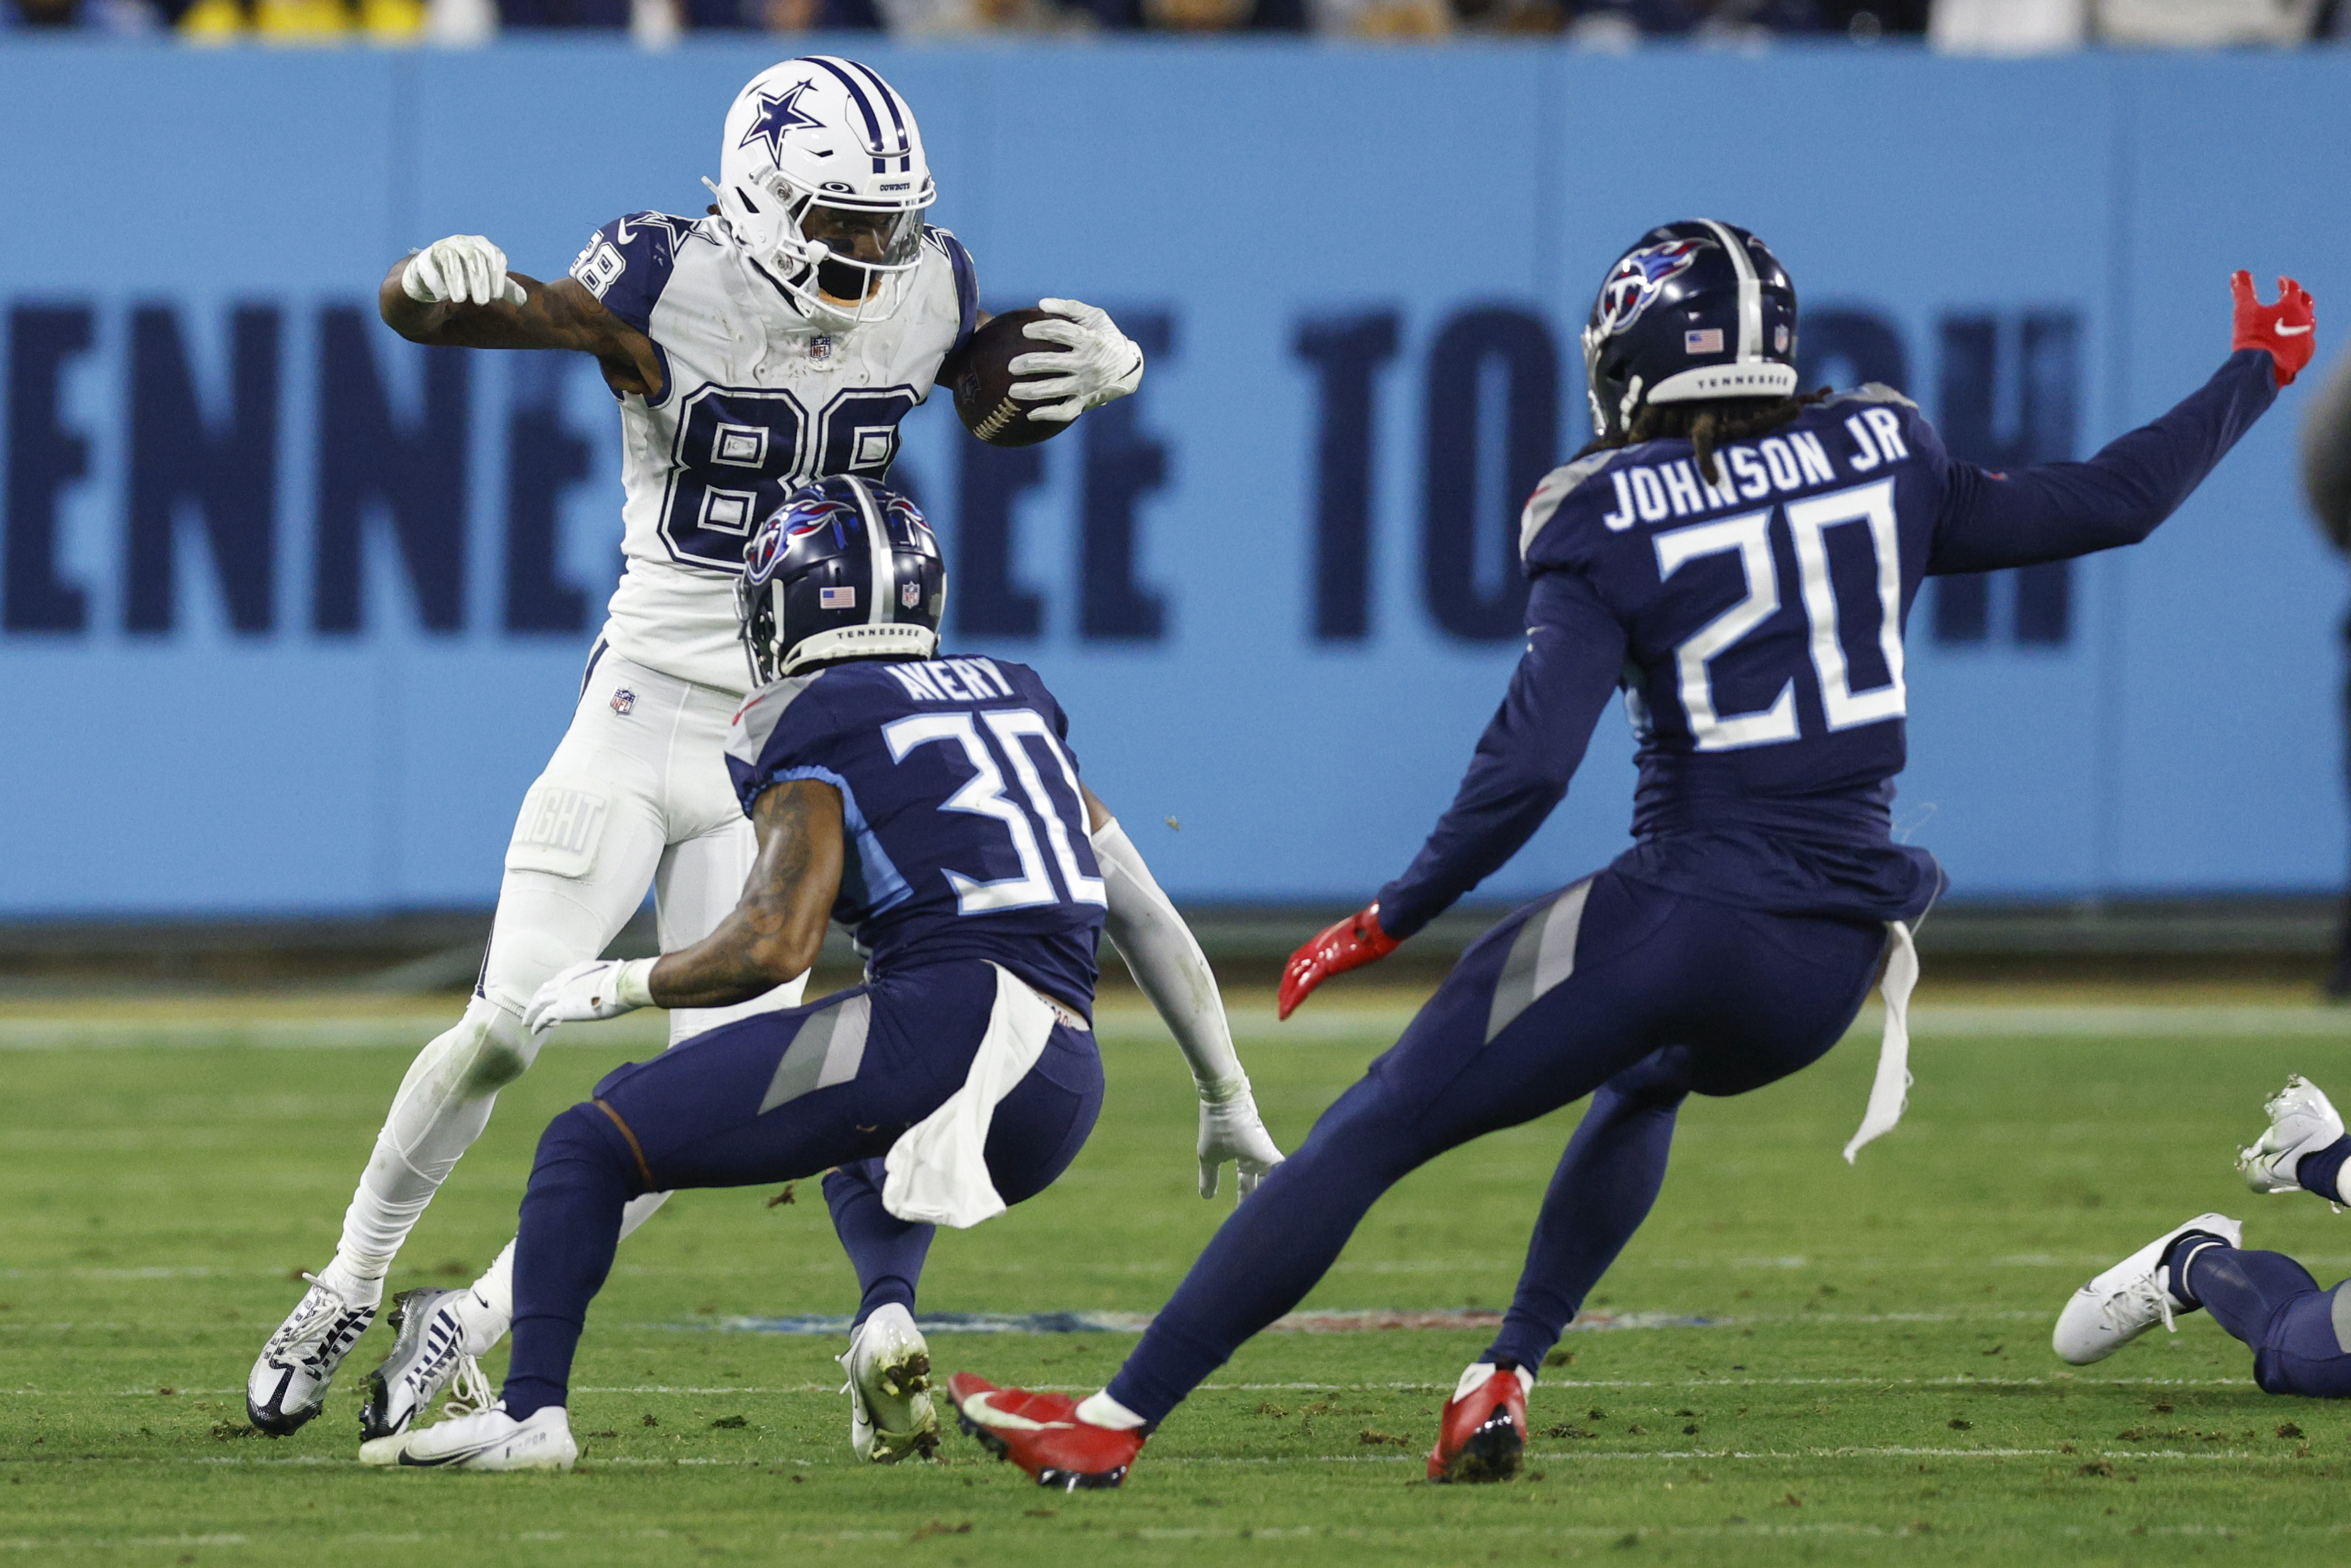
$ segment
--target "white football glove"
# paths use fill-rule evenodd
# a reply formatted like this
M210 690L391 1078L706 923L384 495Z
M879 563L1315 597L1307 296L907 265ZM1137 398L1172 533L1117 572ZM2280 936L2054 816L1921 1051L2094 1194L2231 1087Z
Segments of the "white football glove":
M528 301L527 290L508 277L507 257L496 245L481 235L453 235L437 241L411 258L402 276L402 290L415 301L485 305L502 300L518 306Z
M524 1023L532 1033L542 1033L563 1022L604 1020L652 1004L648 977L656 959L600 960L578 964L559 973L541 987L525 1011Z
M1015 382L1009 394L1019 401L1043 404L1028 410L1029 419L1063 422L1136 391L1144 370L1142 349L1122 332L1104 310L1073 300L1044 298L1037 308L1051 314L1047 320L1030 322L1023 330L1027 338L1065 345L1061 350L1023 352L1009 361L1008 368L1016 378L1040 374L1051 379Z
M1236 1163L1238 1198L1246 1198L1268 1172L1285 1158L1264 1127L1247 1076L1238 1075L1217 1083L1197 1085L1200 1099L1198 1140L1199 1186L1202 1198L1213 1198L1218 1188L1220 1166L1228 1160Z

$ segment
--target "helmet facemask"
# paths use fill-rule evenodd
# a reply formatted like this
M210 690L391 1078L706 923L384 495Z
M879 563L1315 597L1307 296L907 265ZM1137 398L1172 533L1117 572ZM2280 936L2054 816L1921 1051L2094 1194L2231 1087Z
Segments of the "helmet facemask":
M756 190L704 182L716 197L721 217L743 256L811 320L839 329L888 318L903 304L920 257L925 212L935 193L926 183L916 203L897 206L869 204L800 188L779 170L770 172Z

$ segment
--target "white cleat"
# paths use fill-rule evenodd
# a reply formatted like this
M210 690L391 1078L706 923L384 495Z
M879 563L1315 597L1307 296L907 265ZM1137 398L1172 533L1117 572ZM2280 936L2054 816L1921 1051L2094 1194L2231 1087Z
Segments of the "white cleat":
M852 1406L852 1444L859 1458L889 1465L910 1456L930 1457L939 1445L938 1418L929 1392L931 1364L925 1342L906 1308L892 1302L876 1310L854 1333L849 1351L838 1359L850 1378L846 1386Z
M2304 1155L2323 1151L2345 1135L2345 1123L2322 1091L2297 1073L2263 1107L2271 1124L2255 1144L2241 1152L2237 1164L2249 1186L2257 1192L2280 1193L2299 1190L2298 1167Z
M272 1436L289 1436L320 1412L329 1385L344 1359L376 1315L375 1305L356 1306L308 1273L310 1288L268 1341L248 1375L247 1411L252 1426Z
M407 1432L366 1442L360 1450L362 1462L376 1466L448 1469L478 1471L570 1470L579 1454L563 1406L546 1406L520 1422L507 1414L501 1404L489 1408Z
M2167 1247L2184 1231L2210 1232L2235 1249L2241 1241L2241 1222L2216 1213L2206 1213L2173 1228L2087 1282L2067 1301L2053 1332L2053 1348L2060 1358L2077 1366L2101 1360L2159 1322L2176 1333L2175 1315L2197 1309L2171 1294L2159 1264Z
M476 1360L467 1311L480 1305L471 1291L424 1288L400 1293L388 1321L398 1333L392 1352L369 1374L360 1415L362 1442L395 1436L411 1429L445 1386L455 1385L449 1409L458 1416L487 1409L496 1398Z

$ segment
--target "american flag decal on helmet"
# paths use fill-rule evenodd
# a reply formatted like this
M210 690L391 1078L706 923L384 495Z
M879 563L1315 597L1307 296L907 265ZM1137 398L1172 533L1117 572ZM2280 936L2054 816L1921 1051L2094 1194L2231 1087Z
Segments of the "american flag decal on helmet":
M858 604L855 586L822 587L820 591L820 608L825 610L854 610Z

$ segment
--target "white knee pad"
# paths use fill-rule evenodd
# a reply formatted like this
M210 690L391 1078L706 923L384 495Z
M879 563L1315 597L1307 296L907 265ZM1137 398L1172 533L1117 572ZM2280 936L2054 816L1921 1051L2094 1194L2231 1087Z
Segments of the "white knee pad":
M346 1216L337 1260L361 1278L380 1278L454 1166L486 1126L498 1090L528 1069L538 1044L522 1027L519 1018L483 998L475 997L455 1026L437 1037L420 1052L402 1081Z
M453 1106L494 1097L497 1091L524 1073L535 1059L540 1041L523 1028L519 1017L478 995L471 998L459 1023L433 1040L419 1054L403 1079L380 1140L403 1155L411 1155Z

